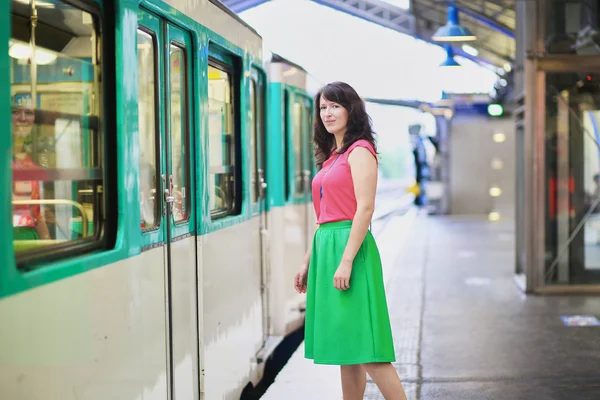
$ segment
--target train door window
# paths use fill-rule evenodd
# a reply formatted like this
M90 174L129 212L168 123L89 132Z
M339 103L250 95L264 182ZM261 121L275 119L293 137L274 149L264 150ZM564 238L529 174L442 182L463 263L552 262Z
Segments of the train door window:
M313 153L311 144L312 142L312 116L310 100L305 97L302 104L303 114L303 126L302 139L304 147L303 163L304 167L304 179L305 185L304 189L306 196L311 196L311 189L310 184L312 176L312 159Z
M258 170L257 166L258 150L257 145L258 139L257 135L258 131L257 96L257 83L254 78L250 80L250 102L251 116L252 120L250 125L251 135L250 133L251 147L250 145L251 153L251 195L252 203L257 203L259 195L258 182Z
M189 184L189 167L187 163L188 157L185 152L189 148L187 119L187 84L186 67L187 63L185 50L180 44L170 44L170 102L171 124L171 143L172 181L171 183L174 200L173 215L175 223L184 221L188 219L189 200L187 200Z
M289 156L290 152L289 145L289 139L291 134L290 129L290 125L291 125L289 109L290 101L290 92L286 89L284 92L284 111L283 122L284 128L283 132L284 146L284 185L285 195L284 199L287 201L290 197L290 178L289 171L290 167L289 162L290 164Z
M19 268L30 269L34 262L62 257L102 246L106 235L104 211L104 178L105 167L102 87L100 83L101 59L99 50L100 36L100 12L88 5L84 8L58 0L51 2L27 2L12 0L11 5L11 33L8 50L11 71L12 129L12 207L13 247Z
M303 146L304 129L303 118L303 105L297 100L293 102L292 119L292 133L294 152L294 162L295 196L304 196L303 160L304 153Z
M252 202L256 203L260 196L261 186L261 179L265 182L265 137L264 132L265 126L264 121L265 97L264 92L265 88L263 83L262 76L258 70L254 69L252 75L250 86L250 100L252 120L251 127L251 147L252 151L251 156L252 180Z
M209 184L210 208L212 218L219 218L224 216L238 214L241 209L241 182L238 181L239 160L239 140L237 132L235 106L235 92L233 84L234 74L233 66L220 63L211 58L208 68L209 128L209 169L210 173Z
M158 185L157 168L157 102L156 87L157 67L156 37L139 29L137 33L138 69L138 112L140 160L140 222L142 230L149 230L157 227L160 221L159 214L160 201L158 201L160 194L157 190Z

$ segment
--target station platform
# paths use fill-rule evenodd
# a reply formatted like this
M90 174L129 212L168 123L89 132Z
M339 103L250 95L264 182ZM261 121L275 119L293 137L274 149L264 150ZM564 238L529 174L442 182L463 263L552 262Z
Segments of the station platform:
M396 353L395 366L401 377L408 399L487 400L595 400L600 398L600 326L567 326L560 317L572 315L596 315L600 313L600 296L526 296L514 282L514 221L490 222L483 217L428 216L412 210L402 216L392 215L377 223L373 230L381 252L384 268L384 276ZM302 343L261 398L268 400L321 400L342 399L339 366L316 365L304 358L304 348ZM365 399L383 399L376 385L368 378Z

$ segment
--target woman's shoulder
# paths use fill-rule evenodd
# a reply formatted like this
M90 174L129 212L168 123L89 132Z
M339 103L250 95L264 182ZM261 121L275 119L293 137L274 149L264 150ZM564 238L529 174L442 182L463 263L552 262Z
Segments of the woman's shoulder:
M348 156L349 156L352 151L357 147L361 147L365 148L371 152L375 158L377 158L377 154L376 153L373 145L368 141L364 139L360 139L356 141L349 147L347 152Z

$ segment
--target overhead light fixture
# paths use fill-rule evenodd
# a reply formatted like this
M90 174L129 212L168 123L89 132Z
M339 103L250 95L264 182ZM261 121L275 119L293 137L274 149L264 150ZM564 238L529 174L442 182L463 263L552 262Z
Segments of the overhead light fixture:
M448 6L448 20L447 24L439 28L432 37L432 40L436 41L447 42L468 41L472 41L477 39L475 35L467 28L460 25L459 22L458 9L457 9L454 1L451 1Z
M462 50L466 53L472 56L476 57L478 54L478 50L475 48L469 45L465 44L462 45Z
M505 142L506 138L505 134L503 133L495 133L494 132L493 137L494 142L499 143L501 143Z
M500 220L500 213L495 211L493 211L488 214L488 220L492 222L496 222Z
M495 197L499 197L502 193L501 188L494 186L489 189L489 192L490 196Z
M9 56L16 59L23 60L27 60L31 58L32 54L32 49L30 45L14 41L9 42ZM44 65L49 64L55 61L57 57L55 53L47 51L37 47L35 53L35 63L39 65Z
M461 65L454 59L454 55L452 47L448 44L445 45L446 54L446 58L440 65L440 67L460 67Z

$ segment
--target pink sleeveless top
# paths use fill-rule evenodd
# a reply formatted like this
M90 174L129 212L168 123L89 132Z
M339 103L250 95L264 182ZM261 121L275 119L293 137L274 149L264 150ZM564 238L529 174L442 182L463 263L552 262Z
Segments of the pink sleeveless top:
M362 147L366 148L377 158L375 151L370 143L365 140L358 140L350 146L346 152L341 154L334 152L331 155L323 164L322 169L317 173L312 182L312 196L318 224L330 222L349 220L353 220L357 207L350 167L348 163L348 155L357 147Z

